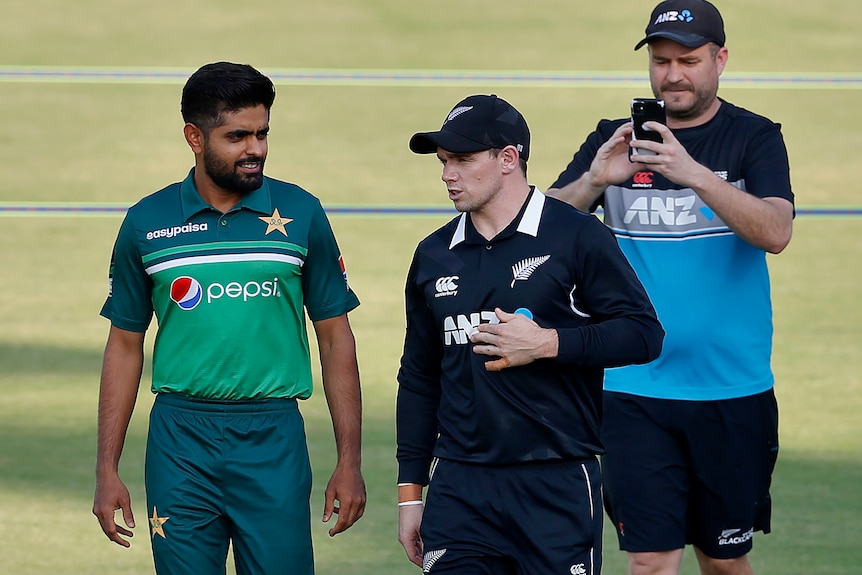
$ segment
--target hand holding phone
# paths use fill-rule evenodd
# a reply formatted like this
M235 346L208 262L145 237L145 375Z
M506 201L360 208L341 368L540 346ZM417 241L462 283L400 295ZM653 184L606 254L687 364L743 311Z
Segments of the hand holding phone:
M631 117L633 125L632 141L647 140L662 143L662 138L660 134L643 126L644 122L651 121L666 124L665 102L661 99L649 98L634 98L631 102ZM644 155L656 155L651 150L636 148L629 148L629 157L634 153Z

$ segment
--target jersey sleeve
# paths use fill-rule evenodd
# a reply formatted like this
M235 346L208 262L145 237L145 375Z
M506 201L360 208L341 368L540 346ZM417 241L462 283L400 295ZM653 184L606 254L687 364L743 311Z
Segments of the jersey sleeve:
M579 282L572 295L572 305L589 313L593 323L583 327L558 329L559 347L557 361L583 366L607 368L625 365L646 363L658 357L662 347L664 332L651 301L633 269L619 247L611 231L595 218L591 218L574 239L578 247L574 264L578 270Z
M100 314L110 320L113 325L121 329L136 332L145 332L153 316L152 289L152 282L144 267L137 239L137 234L131 213L127 214L121 226L114 246L109 273L109 294L101 310Z
M356 308L359 304L359 300L348 284L346 271L340 251L329 221L321 205L317 201L309 232L309 243L308 254L303 267L302 278L305 306L311 321L317 321L339 316Z
M403 353L397 379L399 385L396 406L397 460L399 465L398 482L428 484L433 450L438 433L438 423L437 414L440 402L443 349L432 313L425 300L417 279L420 257L417 249L409 271L405 289L406 331Z
M780 125L772 122L767 122L766 126L755 134L749 144L743 159L742 174L746 184L746 191L760 198L779 197L794 203L794 196L791 189L789 159L784 140L780 130Z

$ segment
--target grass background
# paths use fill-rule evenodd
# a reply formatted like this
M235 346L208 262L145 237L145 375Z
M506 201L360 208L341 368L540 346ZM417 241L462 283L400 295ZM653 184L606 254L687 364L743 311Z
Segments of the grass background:
M130 66L194 68L219 58L250 63L264 71L288 68L579 71L643 71L647 57L631 48L641 36L652 2L631 0L591 3L568 0L400 2L396 0L261 1L250 6L224 1L39 0L5 5L0 25L0 66ZM122 461L123 476L132 491L138 529L130 551L108 543L91 514L98 372L108 325L97 313L105 295L108 257L121 217L0 217L0 572L14 574L151 573L142 483L142 465L147 411L152 400L145 377ZM782 449L774 481L774 535L756 537L752 560L757 573L836 575L858 573L862 557L855 535L862 508L862 426L860 266L862 259L862 218L799 217L788 250L771 258L776 328L774 362L781 413ZM631 96L648 94L648 88L518 87L478 82L456 86L277 86L267 174L302 184L329 205L448 205L435 160L409 153L406 143L413 132L435 128L453 104L470 93L498 93L525 113L533 133L530 181L546 189L599 118L623 116ZM125 205L185 175L193 159L182 139L178 84L139 84L0 81L4 131L0 141L0 202L114 202ZM395 538L394 383L403 332L402 283L415 243L448 218L332 217L361 307L350 315L357 336L365 402L364 469L369 495L367 516L347 533L331 540L320 522L314 524L318 573L415 573ZM783 123L798 206L859 206L858 150L862 149L861 90L860 89L722 88L722 97ZM718 2L727 22L730 72L860 74L862 7L857 0ZM322 490L333 464L332 433L321 392L303 405L316 475L312 515L322 512ZM606 538L605 573L625 573L625 561L610 533ZM684 573L696 573L692 553L685 554Z

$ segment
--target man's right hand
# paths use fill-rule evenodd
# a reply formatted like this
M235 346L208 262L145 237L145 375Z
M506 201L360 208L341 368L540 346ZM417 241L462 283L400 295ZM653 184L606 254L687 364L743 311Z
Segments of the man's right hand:
M399 506L399 526L398 539L404 548L409 560L421 568L423 565L423 544L420 535L420 526L424 509L424 505L420 504L413 505Z
M130 547L130 542L121 536L132 537L133 533L130 529L136 527L131 507L130 493L117 474L114 473L103 477L98 477L94 499L93 513L97 518L105 535L112 541L124 547ZM118 525L115 521L115 514L116 510L121 510L124 523L128 528Z
M643 164L629 162L629 152L632 130L632 122L627 122L617 128L611 136L597 151L588 171L584 173L576 180L560 188L552 188L547 191L548 195L564 201L585 212L590 211L595 202L604 192L609 185L622 183L639 171L646 168Z
M596 197L610 185L622 183L639 171L646 167L642 164L629 161L630 142L633 129L631 122L626 122L617 128L612 135L598 150L591 164L588 174L590 184L594 189L601 190Z

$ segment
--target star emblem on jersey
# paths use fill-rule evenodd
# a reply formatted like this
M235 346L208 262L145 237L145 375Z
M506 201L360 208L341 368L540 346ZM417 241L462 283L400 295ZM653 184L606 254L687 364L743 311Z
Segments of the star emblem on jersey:
M169 520L169 517L159 517L156 507L154 505L153 511L153 515L149 519L151 530L151 537L155 537L156 534L159 534L162 538L166 538L163 525Z
M526 281L538 267L550 259L550 255L544 255L525 259L512 266L513 278L510 287L514 287L516 281Z
M270 216L259 217L259 219L267 224L267 228L265 234L266 235L276 230L282 233L284 236L288 236L285 226L294 220L290 218L285 218L280 215L279 210L275 207L273 214Z

